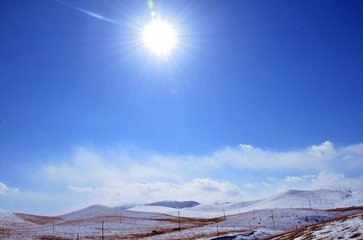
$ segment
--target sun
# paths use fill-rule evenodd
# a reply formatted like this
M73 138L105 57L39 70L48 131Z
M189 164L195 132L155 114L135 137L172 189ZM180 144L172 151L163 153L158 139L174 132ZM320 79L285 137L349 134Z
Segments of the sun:
M167 22L159 20L153 20L149 25L144 28L143 33L143 45L147 48L153 53L159 56L165 56L169 55L171 50L175 47L177 40L176 32L173 26Z

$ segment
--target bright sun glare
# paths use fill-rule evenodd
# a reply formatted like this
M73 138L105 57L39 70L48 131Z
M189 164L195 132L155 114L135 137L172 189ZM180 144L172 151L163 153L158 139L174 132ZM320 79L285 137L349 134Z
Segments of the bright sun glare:
M144 45L154 53L160 56L167 56L170 52L170 50L174 48L177 40L175 31L172 25L166 22L158 20L153 20L150 24L144 28L143 37Z

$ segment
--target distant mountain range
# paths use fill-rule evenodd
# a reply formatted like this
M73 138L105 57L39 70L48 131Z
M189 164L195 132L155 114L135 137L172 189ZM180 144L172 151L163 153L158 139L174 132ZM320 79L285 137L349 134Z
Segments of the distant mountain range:
M145 204L147 206L156 206L167 207L176 209L191 208L199 205L201 204L195 201L159 201L161 202L156 202Z

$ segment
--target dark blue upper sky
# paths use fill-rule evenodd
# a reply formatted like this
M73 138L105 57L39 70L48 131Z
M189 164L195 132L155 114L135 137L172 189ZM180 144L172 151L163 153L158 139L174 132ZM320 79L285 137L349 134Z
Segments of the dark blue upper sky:
M0 29L1 33L0 60L0 152L2 164L10 159L25 159L33 154L38 157L45 152L61 152L78 145L89 144L104 147L120 144L131 145L163 152L190 153L200 154L228 145L247 143L267 148L280 149L299 148L328 139L338 144L349 144L363 141L363 99L363 1L156 1L156 7L179 28L181 45L169 62L158 61L137 50L138 29L134 26L148 20L147 1L68 1L62 2L49 0L27 1L16 0L0 2ZM85 14L66 4L90 11L121 22L115 24Z

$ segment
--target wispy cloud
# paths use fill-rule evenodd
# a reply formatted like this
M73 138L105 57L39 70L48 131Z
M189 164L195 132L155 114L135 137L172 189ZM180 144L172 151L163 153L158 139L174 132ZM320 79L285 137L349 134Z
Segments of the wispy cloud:
M106 17L94 12L78 7L74 5L72 5L61 0L55 0L58 2L73 9L78 11L91 17L97 18L97 19L105 21L116 24L118 24L121 22L110 18Z
M285 182L290 183L296 183L303 182L306 180L302 177L294 176L288 176L285 178Z
M19 189L17 188L9 188L5 183L1 182L0 183L0 195L5 195L17 193L19 192Z

